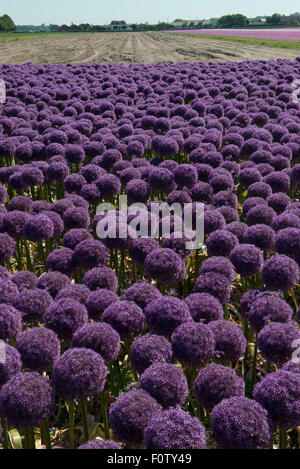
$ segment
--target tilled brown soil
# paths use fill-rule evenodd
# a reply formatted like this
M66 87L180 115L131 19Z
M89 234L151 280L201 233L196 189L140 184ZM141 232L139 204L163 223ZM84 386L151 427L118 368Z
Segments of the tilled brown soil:
M293 50L250 45L191 36L183 34L160 32L146 32L144 33L102 33L78 34L63 36L56 36L39 39L0 43L0 63L10 63L14 64L28 62L32 62L36 64L53 63L95 63L107 63L111 62L128 64L135 63L153 63L171 61L175 62L216 61L237 61L261 59L294 58L300 55L300 50Z

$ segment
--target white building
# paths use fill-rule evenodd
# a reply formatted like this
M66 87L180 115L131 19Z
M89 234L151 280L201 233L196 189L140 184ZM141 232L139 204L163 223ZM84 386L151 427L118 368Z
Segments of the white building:
M132 26L128 24L127 25L125 21L112 21L107 27L108 30L111 31L132 31Z

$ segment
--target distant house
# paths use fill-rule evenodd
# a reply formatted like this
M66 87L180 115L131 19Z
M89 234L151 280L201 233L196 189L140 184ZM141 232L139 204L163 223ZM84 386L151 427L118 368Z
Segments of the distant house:
M282 16L280 19L280 25L284 25L286 26L293 25L297 25L300 23L300 19L298 15L291 15L289 16Z
M111 31L132 31L132 26L128 24L127 25L125 21L112 21L107 27L108 30Z
M265 17L257 16L259 17L249 19L249 24L252 25L262 25L266 24L266 17Z
M185 21L174 21L173 23L172 21L172 26L176 29L181 29L185 27L186 27L187 22Z
M216 26L219 20L219 18L210 18L210 22L211 26Z

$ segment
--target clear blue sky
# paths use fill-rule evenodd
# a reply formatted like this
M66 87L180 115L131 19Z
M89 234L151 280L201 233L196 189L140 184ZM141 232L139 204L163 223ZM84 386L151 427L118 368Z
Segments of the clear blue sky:
M31 24L38 25L44 23L62 24L79 23L105 24L113 20L125 20L129 22L144 22L155 23L159 21L172 21L176 18L195 19L218 17L228 13L242 13L250 17L254 17L258 15L269 15L275 12L289 14L300 10L299 0L215 0L209 1L203 0L88 0L0 0L0 15L5 13L11 16L16 24Z

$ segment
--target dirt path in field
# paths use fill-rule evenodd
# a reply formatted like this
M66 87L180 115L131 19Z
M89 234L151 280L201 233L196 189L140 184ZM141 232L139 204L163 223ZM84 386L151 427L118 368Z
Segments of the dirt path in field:
M39 39L0 43L0 63L17 63L32 62L37 64L50 63L79 63L90 62L107 63L111 62L128 64L133 63L152 63L170 61L178 62L186 61L190 62L201 61L238 61L260 59L294 58L300 55L300 50L292 50L249 45L211 39L171 33L157 32L147 32L143 33L110 33L76 34L68 36L56 36Z

